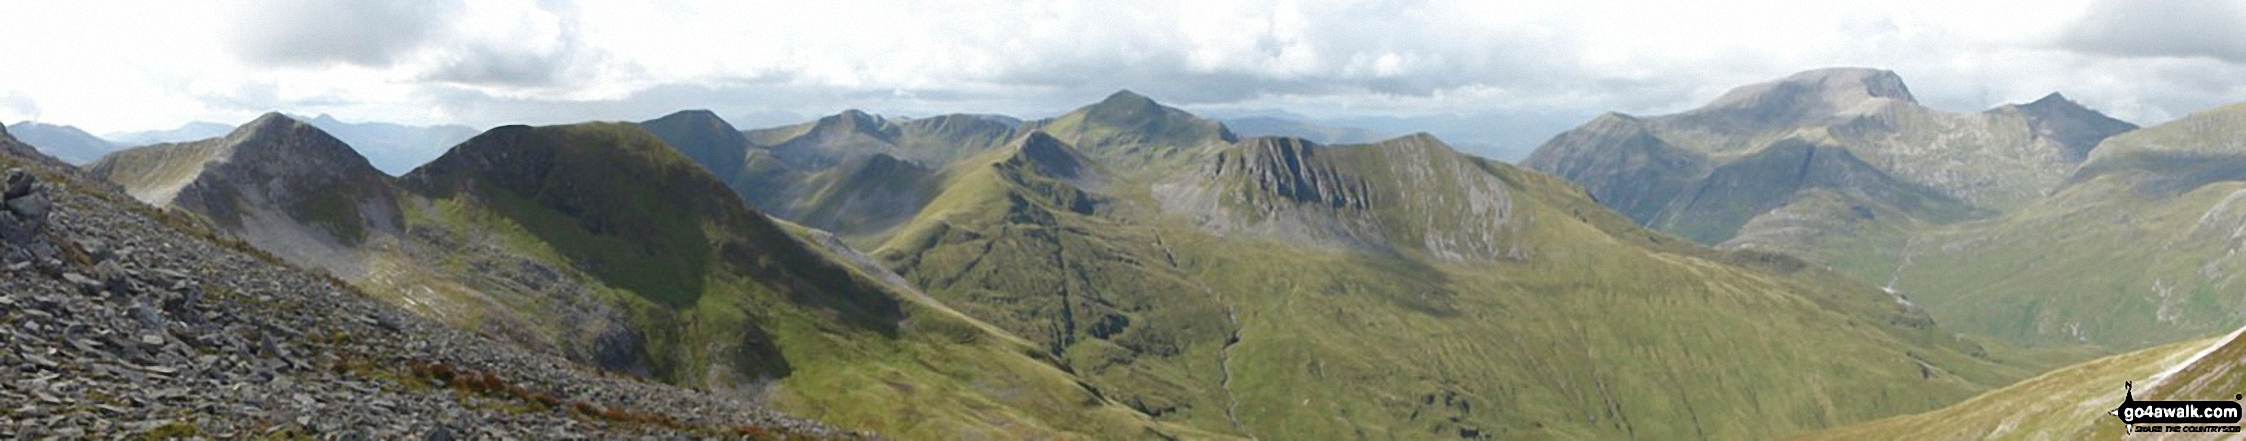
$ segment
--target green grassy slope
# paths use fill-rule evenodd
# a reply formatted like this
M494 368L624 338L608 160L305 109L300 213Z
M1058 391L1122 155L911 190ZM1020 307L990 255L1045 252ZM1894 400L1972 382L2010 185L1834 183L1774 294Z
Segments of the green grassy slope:
M1789 257L1748 251L1718 252L1637 227L1556 178L1462 155L1425 136L1342 148L1263 138L1228 144L1217 130L1179 140L1128 132L1130 127L1162 127L1161 121L1102 121L1083 112L1032 125L1086 134L1096 148L1071 143L1100 172L1101 180L1070 179L1019 165L1018 147L960 163L944 172L944 191L874 255L958 310L1037 341L1093 387L1166 421L1268 438L1642 437L1767 437L1932 408L2032 374L2022 361L1991 354L1935 326L1927 316L1869 285ZM1168 170L1132 166L1158 163L1185 164Z
M1175 240L1205 280L1240 312L1242 330L1233 357L1243 420L1260 436L1295 437L1356 433L1425 437L1481 434L1499 437L1761 437L1942 404L2026 373L1976 357L1977 347L1951 338L1919 314L1867 286L1782 256L1714 253L1645 232L1583 200L1570 185L1499 164L1484 164L1514 192L1514 217L1532 223L1513 234L1526 259L1458 263L1410 249L1396 256L1309 252L1281 243L1217 239ZM1792 273L1775 276L1736 263Z
M1097 217L1105 202L1082 188L1084 174L1070 166L1083 158L1055 139L1034 132L1013 145L962 162L945 172L943 193L874 253L907 279L960 310L1028 338L1104 394L1148 414L1212 430L1228 430L1215 351L1231 331L1221 307L1178 269L1165 264L1160 231Z

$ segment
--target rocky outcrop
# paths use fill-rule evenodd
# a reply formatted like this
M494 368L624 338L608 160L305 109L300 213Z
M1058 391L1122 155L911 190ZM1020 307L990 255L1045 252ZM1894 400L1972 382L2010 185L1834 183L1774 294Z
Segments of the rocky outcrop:
M1412 249L1448 260L1525 259L1527 250L1515 246L1516 222L1510 185L1500 176L1502 167L1460 154L1429 135L1419 134L1373 144L1331 147L1293 138L1256 138L1243 141L1209 159L1194 172L1155 188L1167 211L1186 214L1204 226L1222 232L1250 234L1315 245L1382 252Z
M58 250L47 238L45 231L51 204L45 195L40 191L36 175L19 168L11 168L6 171L4 197L0 197L0 244L4 244L6 248L0 250L0 265L17 270L35 264L44 269L51 270L60 265L56 259Z

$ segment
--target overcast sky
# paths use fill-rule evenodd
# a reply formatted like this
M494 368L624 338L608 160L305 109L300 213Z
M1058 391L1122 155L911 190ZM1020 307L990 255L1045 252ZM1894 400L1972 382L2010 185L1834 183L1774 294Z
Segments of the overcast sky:
M2122 119L2148 125L2246 98L2246 0L2035 0L1979 2L1936 0L1678 2L1667 0L1297 2L1293 1L679 1L264 1L124 2L76 1L0 3L0 119L73 124L96 133L174 127L191 120L239 123L268 110L416 124L497 124L649 119L677 109L708 108L735 119L782 119L859 108L890 115L976 112L1045 117L1127 88L1197 112L1234 115L1277 109L1318 118L1383 117L1486 121L1518 138L1540 140L1605 110L1651 115L1688 109L1731 87L1825 66L1869 66L1897 70L1924 103L1950 110L1977 110L2058 91Z

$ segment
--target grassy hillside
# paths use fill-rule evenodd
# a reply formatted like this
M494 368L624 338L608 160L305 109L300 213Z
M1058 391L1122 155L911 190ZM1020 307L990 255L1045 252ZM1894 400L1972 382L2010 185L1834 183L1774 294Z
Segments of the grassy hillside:
M1166 264L1160 231L1096 216L1106 203L1083 188L1085 174L1052 172L1069 169L1082 156L1053 138L1035 132L1015 144L960 163L945 172L943 192L874 254L935 298L1038 344L1044 352L1106 395L1149 415L1218 431L1229 429L1216 350L1233 330L1222 307L1179 269Z
M1874 287L1786 256L1748 251L1718 252L1639 227L1599 206L1565 181L1457 153L1427 136L1359 146L1325 147L1298 141L1256 138L1228 146L1220 131L1178 140L1128 132L1128 127L1162 127L1162 122L1129 120L1074 129L1094 112L1084 111L1031 127L1069 127L1099 147L1066 143L1101 172L1097 181L1055 175L1010 148L947 168L942 193L874 254L939 300L1045 346L1089 384L1162 420L1271 439L1351 437L1396 438L1705 436L1715 438L1767 437L1936 407L2032 374L2029 361L1993 354L1934 325L1925 314ZM1129 165L1182 163L1163 172Z

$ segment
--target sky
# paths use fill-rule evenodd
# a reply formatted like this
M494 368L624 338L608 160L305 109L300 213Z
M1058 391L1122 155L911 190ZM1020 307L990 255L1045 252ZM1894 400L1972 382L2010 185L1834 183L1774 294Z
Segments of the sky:
M261 0L170 2L0 0L0 121L39 120L103 133L170 128L195 120L240 123L266 111L412 124L545 124L595 120L646 120L680 109L711 109L745 127L773 125L856 108L897 117L963 112L1049 117L1125 88L1207 116L1282 115L1396 131L1427 131L1492 156L1516 158L1543 140L1607 110L1644 115L1688 110L1734 87L1819 67L1862 66L1896 70L1923 104L1968 112L2058 92L2123 120L2149 125L2246 98L2246 0L1938 0L1681 2L1668 0L1485 1L857 1L346 0L317 2Z

